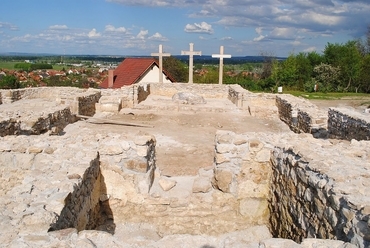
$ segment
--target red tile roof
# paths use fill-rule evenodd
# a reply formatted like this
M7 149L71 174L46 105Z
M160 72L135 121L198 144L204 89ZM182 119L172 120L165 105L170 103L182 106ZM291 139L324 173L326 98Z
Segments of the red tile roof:
M146 73L150 69L154 66L160 67L157 62L154 58L126 58L114 71L113 75L114 79L112 88L121 88L122 86L131 85L137 83ZM102 88L108 88L108 78L106 78L100 86ZM165 75L173 82L175 81L172 78L168 73L164 71Z

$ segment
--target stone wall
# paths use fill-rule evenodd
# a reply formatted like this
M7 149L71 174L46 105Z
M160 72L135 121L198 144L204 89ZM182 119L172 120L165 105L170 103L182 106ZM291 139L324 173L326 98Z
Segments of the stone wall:
M51 223L50 231L59 230L69 228L75 228L79 231L96 229L100 225L104 224L105 220L104 217L102 203L109 200L105 191L105 184L104 179L101 174L100 167L99 154L95 159L91 161L90 165L84 173L82 178L77 185L75 183L74 190L65 198L65 206L61 212L55 223ZM111 213L109 218L113 219L113 215Z
M96 108L95 106L97 102L98 104L100 97L101 99L101 93L99 92L95 92L95 93L87 95L82 95L75 97L74 101L71 104L71 109L73 113L77 115L92 116L96 113Z
M21 100L32 99L47 99L60 104L65 104L70 106L72 113L76 114L83 115L91 116L95 114L95 105L99 100L101 96L101 91L94 89L82 89L71 87L41 87L37 88L32 88L9 90L1 90L0 92L1 94L2 104L11 103Z
M316 106L308 101L304 99L295 97L294 96L281 94L276 96L276 105L278 109L279 118L289 126L291 130L297 133L308 133L312 134L315 138L327 138L327 114Z
M137 85L137 102L138 104L143 101L145 101L150 94L150 88L151 84L145 84L143 85Z
M0 136L2 137L8 135L38 135L50 131L50 133L55 135L60 134L67 125L76 121L76 117L71 112L69 107L62 107L53 111L55 112L44 114L39 116L37 115L23 116L23 118L17 118L17 116L4 119L0 122Z
M158 82L154 84L150 84L150 88L151 94L161 96L171 97L179 92L187 92L199 95L205 98L220 98L227 99L229 95L229 90L227 85L209 84L198 84L178 83L174 83L170 84L166 83L159 84Z
M328 114L329 117L328 122L328 129L329 137L332 138L349 140L353 139L358 140L370 140L370 117L368 114L356 112L355 110L346 109L342 108L330 108Z
M264 117L275 115L277 114L277 108L275 102L276 97L274 94L264 93L253 93L243 88L239 85L229 85L229 100L233 102L237 107L241 109L248 110L249 114L253 116Z
M231 194L238 199L241 218L248 216L258 217L261 222L269 223L271 232L275 238L292 239L299 243L308 238L329 239L336 239L351 243L359 247L368 247L370 239L370 228L367 223L370 217L370 196L367 192L367 183L363 184L367 179L367 166L365 162L370 154L370 143L353 141L350 145L343 143L332 144L327 140L319 140L307 135L298 136L294 134L277 135L262 133L256 133L237 134L226 131L218 131L216 135L216 150L213 186L223 192ZM349 162L351 166L351 173L344 169ZM329 153L332 159L328 160ZM254 215L259 212L263 215Z
M268 215L267 200L269 196L270 180L272 171L269 165L270 153L268 146L257 139L253 137L248 137L227 131L218 131L216 134L216 148L215 163L213 183L214 187L225 193L231 193L238 201L238 211L241 218L245 218L249 220L250 224L264 224L268 223Z

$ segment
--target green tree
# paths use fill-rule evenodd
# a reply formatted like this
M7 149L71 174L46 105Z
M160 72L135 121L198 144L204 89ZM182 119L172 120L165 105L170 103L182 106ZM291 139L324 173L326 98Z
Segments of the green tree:
M356 92L361 91L365 92L366 93L370 93L370 54L365 55L362 60L360 73L359 78L359 82L355 89Z
M6 75L8 76L3 76L1 80L0 81L0 88L3 89L17 89L21 87L21 85L20 83L15 76L11 75Z
M336 67L328 64L322 63L314 68L315 78L311 83L311 85L306 85L306 90L308 91L312 91L315 83L318 87L318 91L326 92L335 91L340 83L339 79L341 74L340 69L339 67ZM310 89L307 88L309 87Z
M358 49L356 41L349 41L345 44L332 44L328 43L324 50L324 54L326 63L334 67L339 67L341 72L340 79L341 83L337 89L339 91L349 91L351 86L355 88L358 85L361 67L361 61L362 59L360 51Z
M174 79L177 82L187 82L188 80L188 72L184 63L172 56L168 57L165 57L163 61L163 66L164 70L168 72Z

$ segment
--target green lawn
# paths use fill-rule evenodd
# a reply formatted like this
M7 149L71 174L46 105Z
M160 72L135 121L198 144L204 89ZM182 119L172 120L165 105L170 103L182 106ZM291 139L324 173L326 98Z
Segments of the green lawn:
M7 69L12 70L14 69L14 65L18 63L20 63L20 61L16 62L10 61L12 62L6 61L0 61L0 69Z
M288 94L292 94L291 95L303 97L309 99L316 99L329 100L346 99L350 99L354 98L359 99L366 99L370 98L370 94L363 93L359 93L347 92L346 93L340 92L333 92L323 93L321 92L311 93L299 91L286 91L282 93Z

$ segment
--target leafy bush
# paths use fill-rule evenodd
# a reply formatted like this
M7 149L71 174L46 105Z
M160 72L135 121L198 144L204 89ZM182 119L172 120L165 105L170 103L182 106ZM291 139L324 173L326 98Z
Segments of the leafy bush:
M21 85L15 76L11 75L7 76L4 76L0 81L0 88L3 89L16 89L21 87Z

